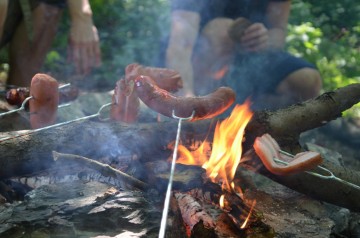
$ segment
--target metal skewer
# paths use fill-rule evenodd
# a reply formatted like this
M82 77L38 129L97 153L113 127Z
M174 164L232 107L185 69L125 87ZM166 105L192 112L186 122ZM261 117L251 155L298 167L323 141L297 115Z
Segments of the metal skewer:
M6 115L7 115L21 111L25 109L25 106L27 102L33 98L34 97L30 96L26 98L25 99L22 103L20 107L17 109L11 110L6 112L0 113L0 118ZM58 87L60 91L63 88L67 87L71 85L70 83L66 84L65 84ZM59 108L61 108L69 105L71 104L65 104L63 105L59 105L58 109Z
M17 109L11 110L7 112L1 113L0 114L0 118L6 115L7 115L21 111L25 109L25 106L28 101L34 97L31 96L29 97L28 97L22 102L21 106Z
M172 112L172 116L174 119L178 119L178 124L176 137L171 166L170 174L169 179L164 205L162 216L160 229L158 238L162 238L165 237L166 224L167 220L169 206L173 180L177 155L178 146L180 137L182 120L183 121L184 121L192 119L194 115L195 111L192 112L191 116L186 118L178 117L175 114L174 109Z
M304 172L320 178L323 179L332 179L344 184L345 184L354 188L360 190L360 186L342 179L336 176L335 176L333 172L326 168L321 166L317 166L317 167L327 173L329 174L327 175L323 175L319 173L308 171L304 171ZM294 155L282 150L279 150L279 153L283 154L292 158L296 157ZM282 163L280 164L288 165L288 163L284 161L277 158L273 158L275 162Z
M0 142L11 139L23 136L32 134L33 133L49 129L57 127L62 126L76 122L84 120L87 120L92 118L99 117L99 119L103 121L107 120L108 119L101 118L101 113L104 109L105 108L110 106L114 103L111 102L103 105L100 107L97 113L83 117L82 117L68 121L63 122L55 124L40 128L36 129L34 129L25 133L3 138L0 139Z

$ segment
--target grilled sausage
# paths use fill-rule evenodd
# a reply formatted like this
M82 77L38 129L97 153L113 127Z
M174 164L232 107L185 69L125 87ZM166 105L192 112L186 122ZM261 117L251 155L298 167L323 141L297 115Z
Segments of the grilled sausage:
M125 70L125 80L128 82L132 80L135 80L135 78L141 75L144 75L149 76L154 80L156 85L161 88L167 91L174 92L178 91L179 89L183 87L183 83L180 75L177 71L170 69L164 68L150 67L146 67L136 63L133 63L128 65Z
M110 119L117 121L121 121L129 123L135 122L138 117L139 108L140 104L139 98L137 97L136 93L131 85L126 85L125 79L121 79L116 82L114 93L112 97L112 104L110 112ZM132 82L132 86L133 84L135 82Z
M25 99L30 96L30 92L29 88L24 87L21 87L17 88L9 89L6 93L5 100L11 105L15 105L19 107L20 107Z
M50 76L46 74L36 74L32 79L30 89L30 95L33 98L29 101L30 119L31 128L35 129L39 128L53 124L56 120L58 103L59 103L58 83L55 79Z
M316 152L308 151L296 154L292 161L286 164L278 164L273 158L281 159L281 156L279 152L280 148L276 141L268 134L264 134L263 136L256 138L253 146L257 154L263 163L266 168L272 173L278 175L288 175L301 172L312 169L321 163L323 160L320 154Z
M169 92L158 87L149 76L140 76L135 79L135 89L139 97L147 106L161 114L172 118L172 112L174 109L174 114L179 117L188 117L194 112L195 113L191 121L210 119L222 113L231 106L231 105L235 100L235 93L231 88L225 87L221 87L212 93L205 96L197 97L177 97L169 93Z

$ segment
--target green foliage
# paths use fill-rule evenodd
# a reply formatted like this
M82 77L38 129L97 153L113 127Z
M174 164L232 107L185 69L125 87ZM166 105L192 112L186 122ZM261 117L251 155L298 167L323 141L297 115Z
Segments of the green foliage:
M313 63L318 67L323 79L323 87L326 92L353 83L360 83L360 6L351 0L337 1L336 3L332 1L319 0L315 1L311 0L293 1L292 13L290 19L289 31L287 39L287 49L292 53L302 57ZM355 113L359 113L360 105L356 105L348 114Z
M144 0L123 0L125 1L111 0L106 1L100 0L90 0L93 13L93 19L98 31L101 43L102 59L102 66L92 72L86 81L91 82L97 86L112 88L117 80L123 75L125 66L130 63L137 62L146 65L152 65L156 64L162 41L169 27L169 8L168 1L162 0L142 1ZM54 44L55 48L47 57L45 67L46 71L54 72L61 78L70 78L73 71L72 66L67 64L66 59L67 35L70 23L68 13L65 11L64 20L60 27L59 36ZM58 57L54 58L54 52L58 52ZM57 67L61 65L62 70Z

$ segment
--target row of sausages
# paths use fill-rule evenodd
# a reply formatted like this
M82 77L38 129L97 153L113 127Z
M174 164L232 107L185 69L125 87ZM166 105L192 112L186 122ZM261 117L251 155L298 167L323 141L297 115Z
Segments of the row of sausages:
M140 100L150 108L159 113L166 116L171 117L173 112L177 117L189 117L194 111L192 121L207 119L212 118L224 112L235 100L235 94L233 90L227 87L221 87L214 92L208 95L200 97L178 97L171 94L171 92L176 92L183 86L181 78L177 71L163 68L147 67L135 63L128 65L125 69L125 77L116 82L114 93L112 97L112 104L110 112L110 116L112 120L120 121L131 123L137 121L140 104ZM56 79L46 74L38 73L32 79L30 88L22 88L10 89L5 96L9 104L14 105L21 106L26 98L31 97L26 107L30 113L30 123L32 128L35 129L50 125L56 122L58 104L75 99L78 95L78 90L72 86L59 91L59 84Z
M169 69L147 67L137 64L131 64L126 67L125 72L125 77L119 80L116 85L112 99L113 105L111 111L111 119L131 123L137 120L139 110L140 100L151 109L167 117L172 117L173 112L178 117L189 117L194 112L192 119L190 121L202 120L212 118L222 113L230 107L235 102L235 93L231 88L225 87L220 87L215 91L205 96L197 97L182 97L171 94L171 92L177 92L182 86L181 76L176 71Z
M173 113L178 117L185 118L194 115L190 121L194 121L213 118L228 109L235 100L235 93L231 88L225 87L220 87L215 91L205 96L199 97L177 97L170 93L179 90L182 86L181 76L175 71L170 69L147 67L137 64L129 64L125 70L125 77L116 82L116 86L112 98L112 104L110 112L110 116L112 120L130 123L137 121L139 110L140 100L150 108L159 113L172 118ZM20 105L26 98L31 97L28 107L30 114L30 123L33 129L44 127L55 123L57 115L57 110L60 99L67 100L77 98L78 91L71 87L59 94L59 84L54 78L46 74L36 74L32 79L30 89L22 88L10 90L7 95L8 102L14 104ZM254 145L254 150L268 170L274 174L281 175L288 175L311 169L320 164L322 159L319 153L309 151L297 154L291 161L285 165L276 163L275 159L283 159L284 156L280 154L280 148L276 141L268 134L255 138Z

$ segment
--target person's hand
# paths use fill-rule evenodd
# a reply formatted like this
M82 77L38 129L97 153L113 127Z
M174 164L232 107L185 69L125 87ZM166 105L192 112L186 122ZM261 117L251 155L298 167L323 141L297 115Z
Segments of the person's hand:
M76 72L81 75L85 75L89 74L92 68L97 67L101 65L101 53L99 43L99 39L97 29L93 24L89 23L78 22L74 22L71 27L70 32L68 50L68 61L75 63Z
M269 39L268 29L261 23L255 23L251 25L245 30L243 35L241 39L241 45L245 50L250 51L261 51L267 49L269 45L268 43Z

